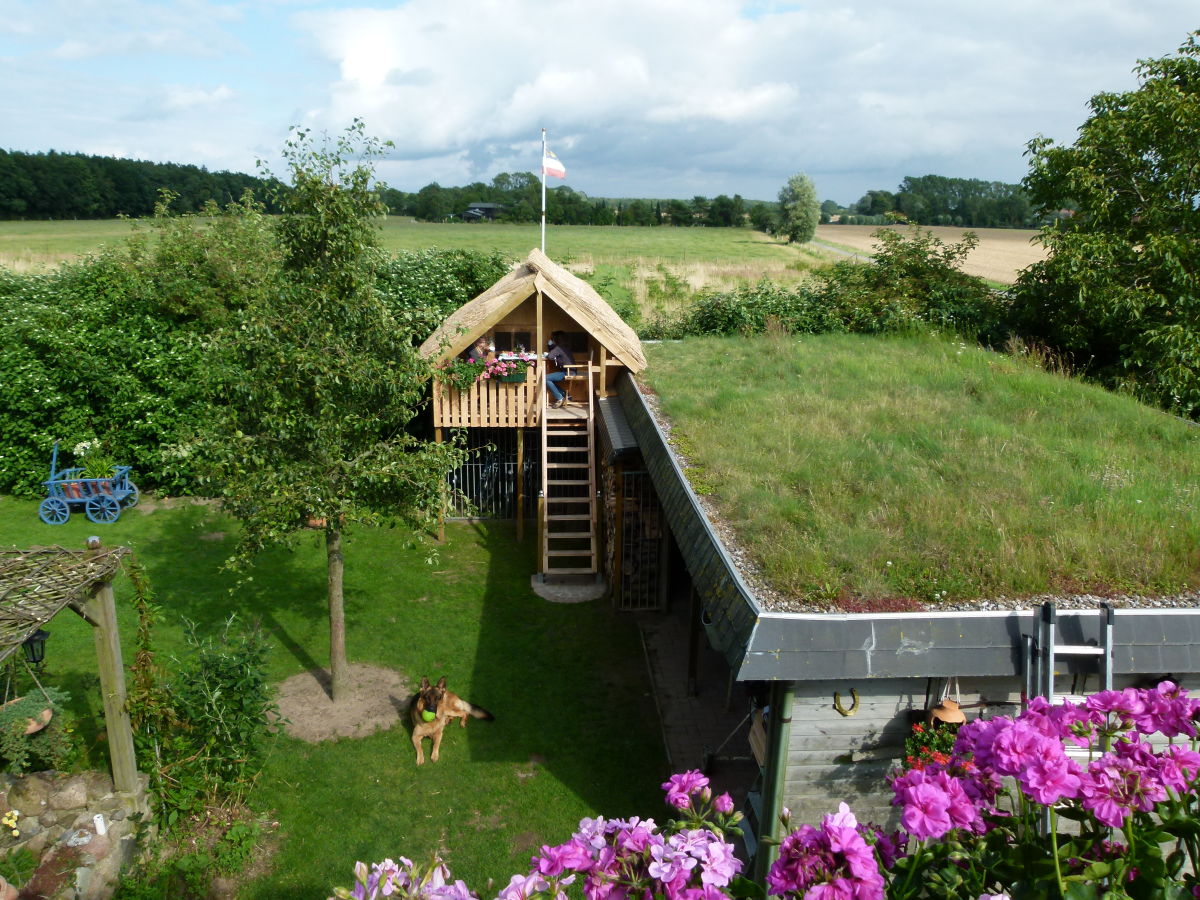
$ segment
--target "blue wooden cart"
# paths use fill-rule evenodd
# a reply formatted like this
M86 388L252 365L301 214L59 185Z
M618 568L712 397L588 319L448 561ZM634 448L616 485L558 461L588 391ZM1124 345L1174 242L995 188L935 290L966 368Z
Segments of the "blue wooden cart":
M47 497L39 504L38 514L43 522L53 525L63 524L68 521L72 506L82 507L88 519L96 523L111 523L118 519L123 508L130 508L136 505L140 495L138 487L128 477L130 466L113 466L109 477L84 477L84 469L80 467L57 471L58 443L54 444L49 477L43 484L47 490Z

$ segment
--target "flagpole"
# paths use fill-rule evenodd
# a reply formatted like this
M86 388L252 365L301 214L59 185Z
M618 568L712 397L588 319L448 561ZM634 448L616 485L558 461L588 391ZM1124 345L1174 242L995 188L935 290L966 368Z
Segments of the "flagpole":
M541 128L542 144L542 155L540 164L541 180L541 250L544 255L545 249L546 205L546 175L545 171L546 143L546 128Z

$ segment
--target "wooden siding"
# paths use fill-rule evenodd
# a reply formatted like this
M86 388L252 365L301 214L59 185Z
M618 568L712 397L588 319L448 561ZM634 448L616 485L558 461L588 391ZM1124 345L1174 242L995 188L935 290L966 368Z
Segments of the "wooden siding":
M870 679L835 681L804 681L795 683L782 804L791 810L793 825L818 824L825 814L836 811L839 803L846 802L860 821L869 821L891 828L898 827L900 810L891 806L892 792L886 776L899 767L911 721L922 718L930 681L924 678ZM1020 680L1012 677L960 677L957 696L965 706L984 701L986 706L966 709L969 721L981 716L1016 715L1020 709ZM1158 682L1158 675L1140 678L1122 677L1114 680L1117 689L1136 684L1144 687ZM843 716L835 709L833 692L838 691L843 708L850 709L852 687L858 694L858 707L852 716ZM1175 680L1193 692L1200 684L1195 675ZM1095 690L1095 675L1088 681L1088 691Z
M467 391L459 391L435 381L432 394L434 423L436 427L538 427L540 420L537 390L541 383L531 375L525 382L503 382L492 380L478 382Z

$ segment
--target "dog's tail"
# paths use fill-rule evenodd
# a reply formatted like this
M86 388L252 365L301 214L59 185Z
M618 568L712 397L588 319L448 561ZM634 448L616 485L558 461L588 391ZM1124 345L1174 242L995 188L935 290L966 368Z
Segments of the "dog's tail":
M469 703L469 712L471 717L487 721L493 721L495 717L491 712L481 707L471 703Z

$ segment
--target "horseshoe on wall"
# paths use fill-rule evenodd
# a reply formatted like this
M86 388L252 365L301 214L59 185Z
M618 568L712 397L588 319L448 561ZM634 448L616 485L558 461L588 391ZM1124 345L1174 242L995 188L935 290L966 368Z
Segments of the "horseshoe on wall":
M834 707L837 712L844 717L852 716L856 714L859 708L860 700L857 690L852 687L850 693L852 700L851 706L848 709L843 706L841 696L838 692L834 691Z

